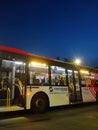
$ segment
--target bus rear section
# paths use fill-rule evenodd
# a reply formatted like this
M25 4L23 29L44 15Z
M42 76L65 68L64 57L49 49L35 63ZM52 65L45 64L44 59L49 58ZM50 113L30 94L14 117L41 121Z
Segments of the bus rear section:
M98 71L97 70L93 68L94 69L88 68L84 69L85 70L81 69L80 71L81 81L81 83L82 96L83 102L87 103L85 102L96 102L98 99L97 95L98 93Z

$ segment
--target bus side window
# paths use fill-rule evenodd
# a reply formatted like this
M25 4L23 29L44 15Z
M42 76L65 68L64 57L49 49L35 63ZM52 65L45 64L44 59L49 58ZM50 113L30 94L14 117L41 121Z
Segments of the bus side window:
M31 65L29 66L29 70L30 84L33 85L38 85L42 86L45 85L49 85L49 81L48 70L48 66L44 64L39 63L35 63L34 61L34 65L32 62L33 66Z
M66 73L65 68L57 66L51 66L51 85L59 86L57 85L61 86L65 86L67 84L66 81Z

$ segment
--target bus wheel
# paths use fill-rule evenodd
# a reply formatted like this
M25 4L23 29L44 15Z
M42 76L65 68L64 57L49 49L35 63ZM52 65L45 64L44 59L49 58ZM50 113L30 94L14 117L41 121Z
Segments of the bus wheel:
M37 113L42 113L46 111L48 109L49 105L47 96L44 94L43 94L39 93L41 94L36 94L32 99L31 104L31 108L32 112Z

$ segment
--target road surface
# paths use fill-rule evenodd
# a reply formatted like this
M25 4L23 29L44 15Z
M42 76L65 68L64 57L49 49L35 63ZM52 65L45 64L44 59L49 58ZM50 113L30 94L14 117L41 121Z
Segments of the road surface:
M89 105L79 106L77 105L73 107L64 107L52 109L47 112L43 114L30 114L30 112L29 112L23 113L25 112L7 114L6 116L6 113L1 115L0 120L0 130L98 130L98 105L94 104L87 104Z

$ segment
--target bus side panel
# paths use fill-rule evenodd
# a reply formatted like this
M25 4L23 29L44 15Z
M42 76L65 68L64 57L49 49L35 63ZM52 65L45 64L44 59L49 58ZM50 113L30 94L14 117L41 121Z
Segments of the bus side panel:
M62 86L58 87L60 86L57 86L49 88L49 93L48 93L50 101L50 106L58 106L65 105L69 104L69 94L68 87L60 87Z
M95 102L96 100L96 92L93 87L84 87L80 88L82 89L82 94L83 102Z
M49 101L49 105L50 107L55 106L65 105L69 104L69 96L68 87L56 86L41 86L39 87L40 86L36 87L33 88L32 86L31 90L29 85L27 88L27 90L26 95L27 93L26 100L26 109L30 109L31 100L34 95L39 92L43 92L46 93L47 97L48 95Z

